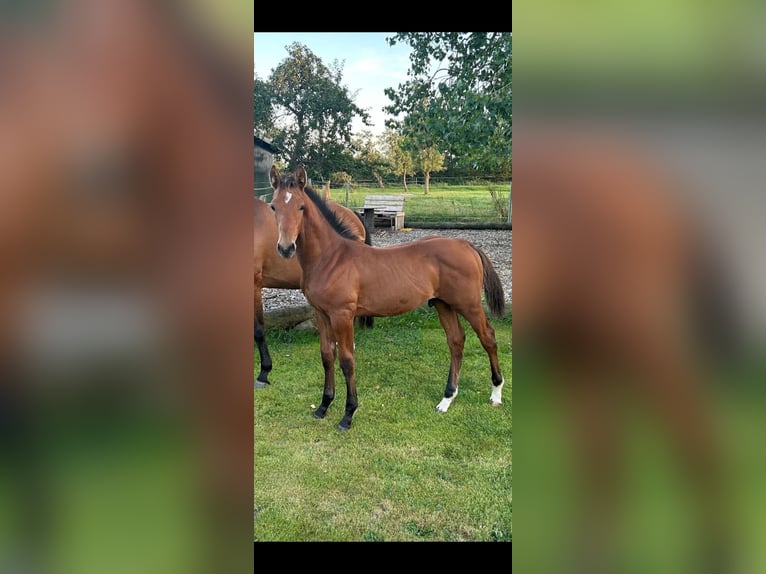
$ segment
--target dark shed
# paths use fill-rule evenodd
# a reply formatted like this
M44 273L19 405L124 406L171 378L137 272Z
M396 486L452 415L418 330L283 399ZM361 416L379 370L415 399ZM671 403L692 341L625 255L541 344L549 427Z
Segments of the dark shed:
M254 195L266 201L270 201L272 190L269 179L269 171L274 161L274 156L282 152L268 141L259 137L254 131Z

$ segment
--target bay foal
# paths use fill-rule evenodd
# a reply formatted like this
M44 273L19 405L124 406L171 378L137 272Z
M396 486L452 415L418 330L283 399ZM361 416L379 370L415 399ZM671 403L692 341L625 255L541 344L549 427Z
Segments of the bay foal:
M314 416L323 419L335 395L334 366L337 357L345 379L347 391L345 413L339 424L340 431L349 429L358 404L355 376L354 319L356 315L393 316L412 311L426 302L435 307L446 334L451 356L448 379L443 398L435 409L445 413L457 394L465 336L458 315L465 317L477 335L489 358L492 380L491 405L501 405L504 381L499 366L495 334L483 310L481 296L483 287L490 312L499 317L504 315L504 293L498 276L485 254L466 240L442 237L431 237L392 247L378 248L354 241L352 235L323 200L306 184L307 176L304 167L298 167L293 174L282 178L276 167L272 166L269 179L275 191L271 206L275 212L278 231L277 249L284 258L297 257L303 271L302 289L307 299L317 311L321 355L325 378L322 401Z
M260 362L260 372L254 383L254 388L265 388L269 383L268 376L273 366L266 340L262 288L300 289L302 276L301 267L296 259L286 259L279 256L276 247L278 235L275 217L267 203L256 198L254 213L254 340L259 350ZM327 202L329 206L352 233L356 240L371 244L370 236L362 220L351 210L335 202ZM372 317L360 317L359 326L365 328L372 326Z

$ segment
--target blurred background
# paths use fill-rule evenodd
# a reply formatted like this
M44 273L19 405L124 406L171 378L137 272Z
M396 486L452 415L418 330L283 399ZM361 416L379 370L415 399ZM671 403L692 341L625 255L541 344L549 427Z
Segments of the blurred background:
M577 4L548 0L516 6L514 249L515 476L517 485L515 566L522 572L766 572L764 409L766 299L765 230L766 132L766 49L763 6L749 2L701 4L676 0L627 4Z
M0 18L0 481L0 572L234 572L252 565L251 224L252 6L231 0L214 3L135 0L63 0L2 3ZM766 568L764 409L765 244L764 217L766 54L763 7L746 1L703 4L673 0L607 5L544 0L517 7L515 254L516 479L520 482L514 564L522 572L763 572Z
M134 0L67 0L0 3L0 466L0 572L248 572L252 563L252 461L251 232L252 4L227 0L217 3Z

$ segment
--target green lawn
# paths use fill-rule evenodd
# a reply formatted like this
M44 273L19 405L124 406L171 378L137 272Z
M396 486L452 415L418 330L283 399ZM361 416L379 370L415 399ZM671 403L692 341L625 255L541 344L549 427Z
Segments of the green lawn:
M613 435L621 469L617 481L620 487L614 500L612 524L614 556L622 567L613 570L623 572L670 572L688 574L710 571L731 572L766 572L766 523L763 518L766 507L766 491L763 487L766 468L764 409L766 398L763 387L766 364L761 360L750 372L732 373L709 391L718 444L724 456L722 471L724 485L723 502L725 525L719 525L728 538L716 541L724 545L737 566L718 570L702 570L699 561L709 559L705 554L713 541L703 538L706 527L716 526L703 520L716 501L701 501L693 496L698 479L682 472L681 458L656 418L640 397L631 396L622 406ZM550 574L566 571L578 549L575 543L591 516L585 505L585 493L577 471L571 441L575 434L571 425L565 397L546 375L546 369L536 366L527 356L519 367L521 405L517 420L524 434L516 453L523 464L519 477L523 493L519 513L524 541L514 555L514 565L519 565L522 571L537 574Z
M402 186L387 186L383 189L362 187L353 188L349 191L348 206L354 208L362 208L366 195L405 194L405 226L409 222L428 222L437 221L460 222L507 222L507 211L501 215L494 203L490 191L495 192L502 207L507 210L508 204L509 184L488 182L474 185L432 185L428 195L424 195L422 185L408 185L408 192L405 192ZM335 188L330 191L332 199L342 204L346 204L346 193L344 188Z
M317 420L311 414L321 401L323 378L317 334L272 329L267 334L274 363L271 387L254 392L254 539L258 541L511 541L512 534L512 404L511 317L490 319L496 330L501 367L506 381L502 406L490 407L491 382L488 360L475 334L465 322L467 335L459 394L446 414L434 411L443 393L449 366L449 350L435 310L422 308L399 317L377 318L374 330L356 332L356 368L359 405L349 432L336 430L343 413L346 393L342 375L336 365L336 398L325 419ZM257 349L253 361L258 364Z

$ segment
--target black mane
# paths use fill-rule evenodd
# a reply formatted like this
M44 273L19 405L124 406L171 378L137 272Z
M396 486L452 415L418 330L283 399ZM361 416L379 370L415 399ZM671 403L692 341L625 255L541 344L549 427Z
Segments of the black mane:
M323 216L338 234L345 238L353 240L358 240L357 234L348 228L336 214L328 205L325 200L320 197L310 186L306 186L303 190L308 197L317 207ZM284 178L283 185L290 187L297 187L294 177L290 175Z
M347 226L328 205L326 201L322 198L310 187L306 186L304 191L311 201L317 206L321 213L335 231L340 235L345 238L353 240L358 240L357 234L349 229Z

